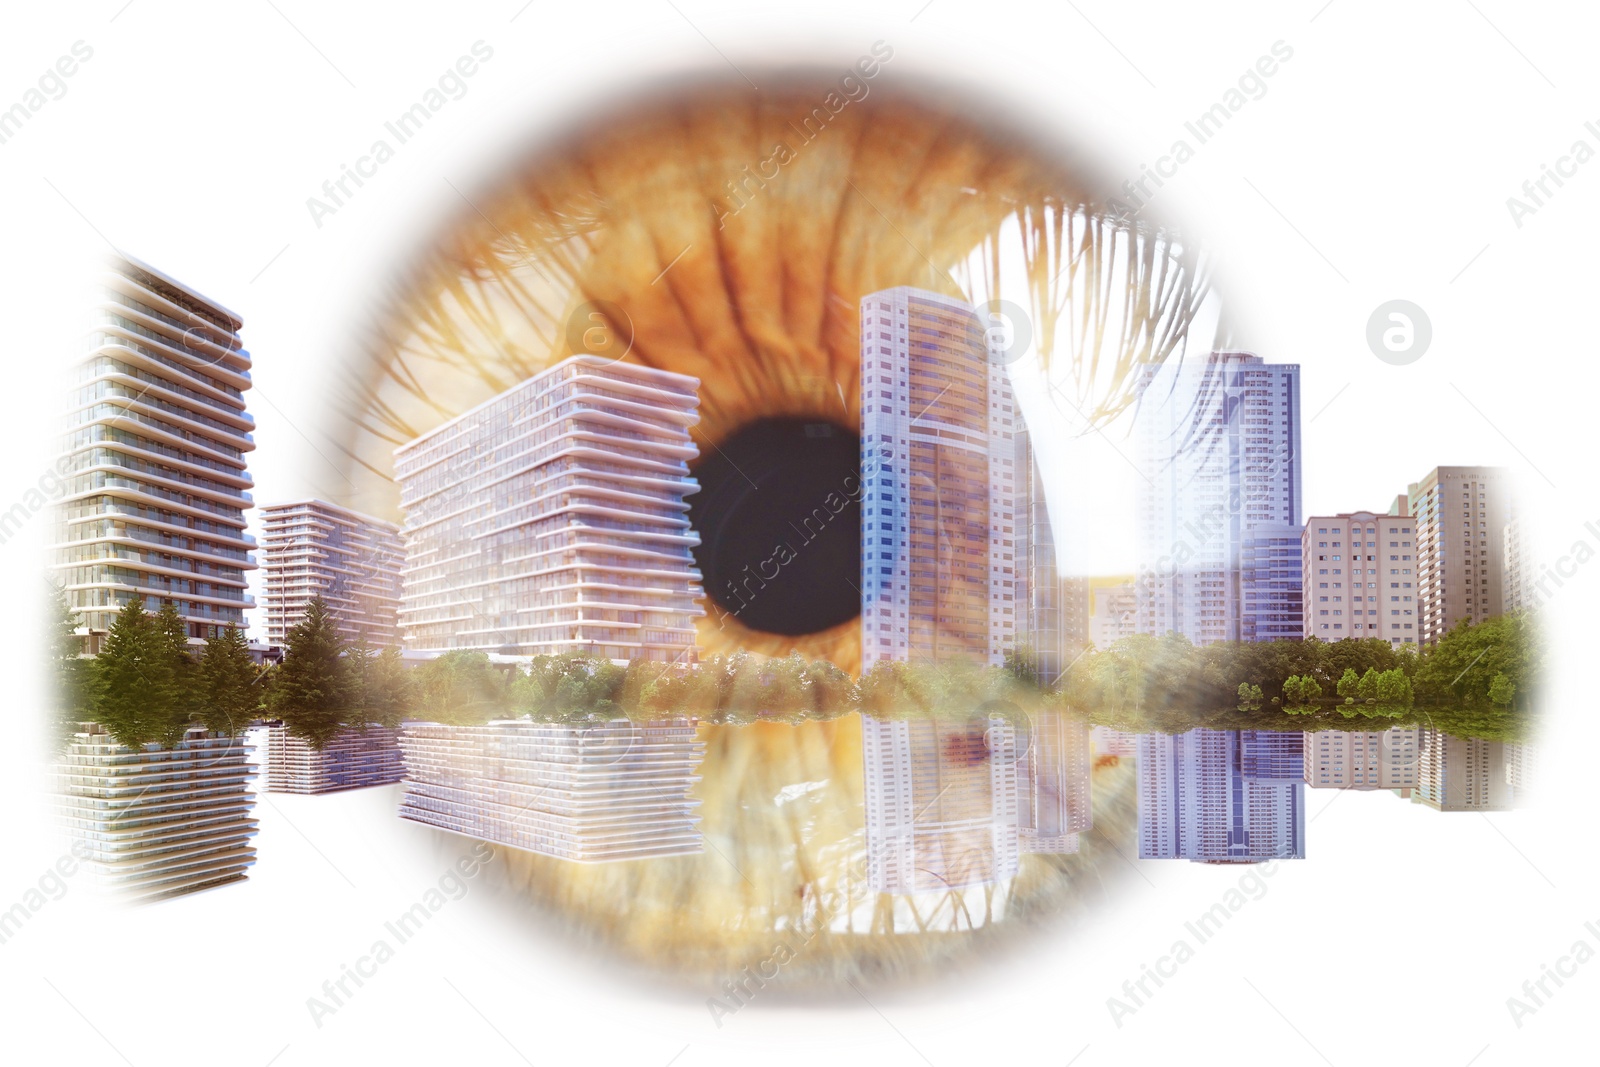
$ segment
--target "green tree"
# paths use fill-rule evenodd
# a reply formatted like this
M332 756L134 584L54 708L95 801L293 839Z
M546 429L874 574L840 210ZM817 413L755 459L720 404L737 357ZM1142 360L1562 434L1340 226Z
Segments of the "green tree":
M351 717L357 695L344 654L347 646L325 602L319 594L308 603L302 620L289 631L283 658L278 668L269 697L271 712L281 718L288 731L320 749L336 737Z
M94 660L81 655L82 639L76 632L79 621L62 588L50 581L48 587L48 657L50 696L56 728L61 740L65 740L79 722L93 718L93 687Z
M1357 686L1356 696L1361 700L1378 699L1378 683L1380 672L1375 668L1369 667L1362 676Z
M1354 699L1357 695L1361 679L1353 667L1346 667L1335 688L1336 695L1341 698Z
M1259 703L1263 700L1263 693L1261 688L1257 685L1241 682L1237 688L1237 694L1239 702L1244 704Z
M207 640L198 667L198 678L200 694L199 717L208 730L235 735L246 729L259 714L262 692L257 683L259 673L250 656L246 638L237 627L230 625Z
M143 596L135 595L124 605L113 622L94 664L93 707L95 721L101 722L118 742L135 749L168 736L172 730L166 714L174 702L176 689L172 674L172 666L166 644L153 619L145 612Z
M411 714L414 699L412 675L405 666L399 647L389 647L367 661L361 704L365 721L391 727L398 725Z
M1381 704L1408 707L1413 703L1413 695L1410 681L1402 669L1397 667L1379 675L1376 685L1376 698Z
M430 721L465 725L478 724L507 715L512 709L513 688L516 680L511 673L496 667L484 652L471 650L452 650L417 667L412 678L416 714Z
M1486 695L1491 703L1498 706L1510 706L1513 702L1516 690L1516 685L1507 674L1498 671L1490 681Z

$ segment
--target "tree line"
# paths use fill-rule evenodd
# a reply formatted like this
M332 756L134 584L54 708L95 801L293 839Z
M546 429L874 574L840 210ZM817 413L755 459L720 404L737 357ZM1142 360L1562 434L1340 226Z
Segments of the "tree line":
M1078 657L1052 688L1044 688L1025 646L1012 654L1003 668L963 662L880 662L858 680L826 660L809 661L797 653L774 660L743 652L711 657L691 667L641 660L622 665L579 652L534 657L527 665L494 662L482 651L456 650L409 668L396 648L378 650L344 638L327 604L317 596L290 632L280 664L256 666L241 631L226 627L194 654L175 606L168 601L152 614L138 596L121 609L96 658L78 657L73 613L58 593L52 652L62 721L97 720L124 745L174 744L192 724L233 735L262 719L279 719L294 734L321 748L350 726L396 725L409 718L462 725L509 717L578 724L622 718L643 721L684 716L712 723L791 722L836 718L856 711L884 718L923 716L961 719L1041 702L1111 722L1127 715L1189 715L1269 703L1307 714L1324 704L1361 701L1402 708L1415 702L1494 712L1528 707L1544 654L1526 617L1510 614L1475 625L1464 622L1423 653L1374 640L1193 644L1180 635L1135 635Z

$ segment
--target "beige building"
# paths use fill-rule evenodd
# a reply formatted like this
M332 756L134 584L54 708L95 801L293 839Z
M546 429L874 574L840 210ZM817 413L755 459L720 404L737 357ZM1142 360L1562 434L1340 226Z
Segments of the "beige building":
M265 506L261 509L261 566L263 571L265 631L271 645L285 646L288 631L300 622L307 604L313 597L321 594L336 618L342 635L351 642L363 637L376 648L399 647L398 617L404 549L398 525L318 500L310 499Z
M1415 727L1396 727L1386 731L1347 731L1331 730L1305 733L1303 738L1304 782L1314 788L1351 789L1410 789L1416 786L1420 729Z
M1408 488L1409 510L1416 517L1419 609L1419 642L1433 645L1463 618L1479 623L1503 610L1505 550L1504 530L1510 511L1512 488L1509 472L1499 467L1438 467Z
M1368 511L1308 517L1302 536L1304 636L1329 641L1351 638L1384 640L1395 647L1419 642L1420 629L1419 570L1416 523L1396 501L1398 514L1385 515Z

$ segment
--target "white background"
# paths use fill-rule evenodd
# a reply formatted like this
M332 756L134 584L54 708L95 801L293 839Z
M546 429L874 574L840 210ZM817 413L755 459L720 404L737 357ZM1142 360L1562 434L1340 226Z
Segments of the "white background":
M1436 464L1501 463L1519 470L1540 517L1536 558L1573 572L1548 605L1558 665L1542 805L1506 816L1439 815L1386 796L1313 795L1308 861L1289 865L1141 1011L1114 1026L1105 1003L1236 881L1237 871L1151 862L1090 933L1041 940L1032 956L963 986L798 1007L765 998L717 1028L698 996L566 957L507 925L474 895L452 905L345 1009L316 1028L304 1002L424 892L465 845L439 853L392 817L390 791L264 803L260 861L249 884L132 913L96 907L77 885L0 948L0 1043L8 1062L302 1064L389 1058L404 1063L955 1064L1004 1055L1042 1063L1207 1062L1500 1064L1591 1061L1600 962L1589 963L1518 1029L1505 1001L1600 924L1593 831L1593 567L1573 560L1600 547L1592 458L1595 261L1600 159L1585 166L1518 228L1505 201L1580 138L1600 150L1593 11L1492 0L1407 3L1075 4L814 2L775 11L716 1L337 6L294 0L218 5L110 1L9 10L0 44L0 108L11 106L79 39L95 54L0 152L7 383L0 509L23 499L50 461L66 361L83 326L72 268L111 242L241 311L255 362L258 500L343 489L320 426L328 368L357 345L405 256L460 203L506 154L596 99L665 74L800 57L843 68L880 38L896 48L887 76L953 78L1045 128L1092 147L1109 174L1136 175L1280 39L1295 57L1159 194L1157 212L1202 236L1227 261L1227 289L1248 348L1303 368L1307 513L1379 507ZM0 549L11 605L0 647L12 658L0 909L19 901L64 847L43 828L33 622L41 519ZM345 208L316 228L304 204L480 38L495 57ZM1407 368L1382 364L1364 344L1367 315L1393 297L1417 302L1433 319L1433 348Z

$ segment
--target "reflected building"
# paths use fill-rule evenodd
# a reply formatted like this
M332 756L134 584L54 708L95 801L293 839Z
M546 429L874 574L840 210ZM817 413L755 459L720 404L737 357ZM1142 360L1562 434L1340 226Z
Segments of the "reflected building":
M1250 863L1273 859L1302 859L1305 854L1304 782L1295 778L1269 776L1286 773L1292 764L1288 744L1266 743L1259 737L1249 743L1237 732L1196 728L1179 735L1143 734L1139 736L1138 767L1139 858L1188 860L1211 863ZM1245 758L1250 753L1252 769L1267 772L1263 777L1246 774Z
M1016 731L1011 721L996 715L955 724L930 718L884 719L862 714L868 886L875 892L900 894L946 890L994 883L1017 874L1019 863L1019 822L1020 788Z
M1510 800L1515 805L1520 806L1531 797L1539 774L1539 752L1537 746L1530 743L1508 742L1504 744L1506 781L1510 791Z
M1065 854L1078 852L1079 835L1092 827L1090 741L1088 724L1051 709L1032 712L1023 745L1027 748L1018 758L1018 809L1019 847L1021 852Z
M1379 789L1409 791L1417 785L1420 728L1415 727L1395 727L1385 731L1345 731L1331 730L1308 732L1303 735L1304 757L1304 780L1311 788L1370 790Z
M1138 741L1139 735L1102 726L1094 726L1091 731L1091 739L1095 753L1099 756L1115 756L1121 758L1136 758L1138 753Z
M1419 731L1417 784L1410 799L1439 811L1506 811L1513 807L1512 786L1508 781L1506 745L1502 742L1456 737L1425 726Z
M589 863L693 854L704 851L697 800L689 796L706 749L691 721L685 719L641 724L619 721L585 725L507 721L476 726L406 723L400 738L406 772L399 817L448 831L557 858Z

